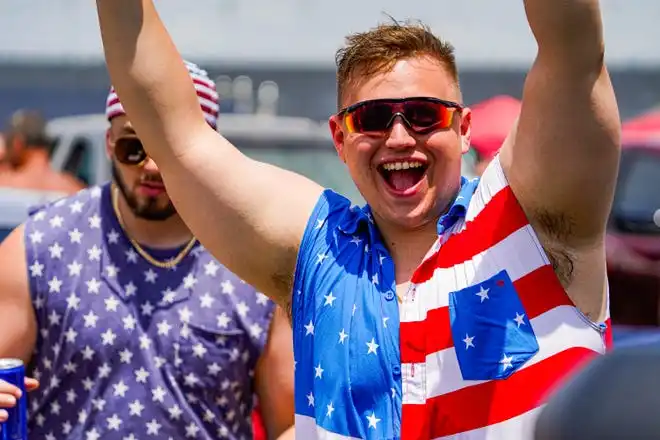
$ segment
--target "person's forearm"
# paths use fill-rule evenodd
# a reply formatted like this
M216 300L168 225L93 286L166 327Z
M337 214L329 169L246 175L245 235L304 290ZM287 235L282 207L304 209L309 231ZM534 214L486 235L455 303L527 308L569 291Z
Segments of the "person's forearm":
M96 0L105 56L111 80L129 117L150 155L158 162L167 160L172 154L177 155L185 148L186 139L179 139L185 131L175 128L184 125L192 129L196 124L204 124L204 118L195 94L192 82L179 54L160 19L151 0Z
M547 50L553 54L560 53L570 56L574 54L586 60L575 57L575 61L585 61L590 63L594 60L600 61L604 49L601 14L599 0L525 0L524 3L529 24L538 44L540 54Z

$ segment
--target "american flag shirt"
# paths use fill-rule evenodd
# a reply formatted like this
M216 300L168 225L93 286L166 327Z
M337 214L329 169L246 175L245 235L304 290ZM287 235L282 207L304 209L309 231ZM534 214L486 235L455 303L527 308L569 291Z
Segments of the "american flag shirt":
M265 343L274 307L272 302L224 268L199 243L173 270L155 267L138 255L122 230L112 210L109 185L84 190L72 197L60 200L34 212L26 223L25 236L29 284L39 329L38 340L28 373L41 381L41 388L29 395L29 438L49 440L224 439L248 439L252 437L253 378L255 366ZM149 252L162 262L179 251L153 250Z
M393 262L374 222L369 207L352 207L347 199L327 189L316 205L302 240L295 277L293 297L295 376L296 435L307 440L394 439L413 440L448 439L479 440L530 439L536 414L548 392L585 361L606 350L608 332L605 323L593 323L580 313L564 292L536 236L512 193L496 158L480 180L462 180L462 188L448 212L437 221L438 239L413 275L409 289L398 306Z

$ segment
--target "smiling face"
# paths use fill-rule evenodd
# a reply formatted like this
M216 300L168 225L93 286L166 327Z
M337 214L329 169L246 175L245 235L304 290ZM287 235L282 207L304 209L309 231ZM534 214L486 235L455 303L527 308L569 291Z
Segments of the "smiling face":
M107 148L112 164L113 180L121 192L131 210L136 216L147 220L158 221L166 220L176 214L176 210L166 191L160 172L154 161L144 153L135 132L125 115L112 118L107 135ZM131 160L136 163L122 163L118 158Z
M362 195L371 207L377 220L405 230L414 230L436 221L452 201L460 187L461 157L469 148L470 113L468 109L453 108L442 105L429 106L422 103L437 100L461 103L459 86L453 75L442 61L432 56L417 56L396 60L389 69L363 76L344 89L342 106L346 107L360 102L381 99L425 97L428 101L409 101L409 105L396 107L386 115L379 115L375 112L356 114L355 118L369 118L372 125L377 117L390 122L382 131L365 131L364 124L356 126L347 115L334 115L330 121L335 146ZM426 130L421 129L420 124L431 127Z

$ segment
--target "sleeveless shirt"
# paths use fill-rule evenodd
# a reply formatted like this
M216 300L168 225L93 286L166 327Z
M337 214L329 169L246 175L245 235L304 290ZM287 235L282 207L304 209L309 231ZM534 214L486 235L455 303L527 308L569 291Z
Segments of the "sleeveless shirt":
M531 439L531 428L545 397L569 375L592 357L605 351L608 332L604 323L591 323L572 303L561 286L536 235L510 189L498 160L493 160L480 181L463 179L461 190L449 211L438 220L438 239L415 272L400 309L397 305L393 262L373 220L369 207L352 207L347 199L331 191L324 192L313 212L303 238L296 271L293 298L296 413L296 434L304 439L388 439L425 440L441 438L466 439Z
M186 439L249 439L252 435L250 416L253 404L253 378L255 365L265 344L274 306L272 302L224 268L198 243L174 269L164 269L151 265L136 252L120 226L111 205L110 185L85 189L72 197L59 200L33 213L25 225L25 241L30 289L39 329L35 352L28 373L41 381L41 388L29 395L29 437L50 440L81 439L85 440ZM160 261L173 257L172 251L149 250Z

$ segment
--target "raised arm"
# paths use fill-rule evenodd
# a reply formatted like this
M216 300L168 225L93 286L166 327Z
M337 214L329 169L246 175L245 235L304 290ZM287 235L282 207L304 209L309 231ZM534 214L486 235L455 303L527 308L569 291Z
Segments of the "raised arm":
M270 296L280 305L287 305L290 295L292 275L299 245L309 216L322 190L320 186L301 176L248 158L206 124L187 71L151 0L96 0L104 49L111 80L147 151L159 166L169 194L182 218L202 243L216 258L239 276Z
M538 55L525 82L522 107L518 124L501 150L501 162L512 189L537 230L559 244L576 249L592 248L601 243L612 201L620 153L620 123L614 92L604 64L604 47L601 18L598 0L524 0L529 23L538 44Z

